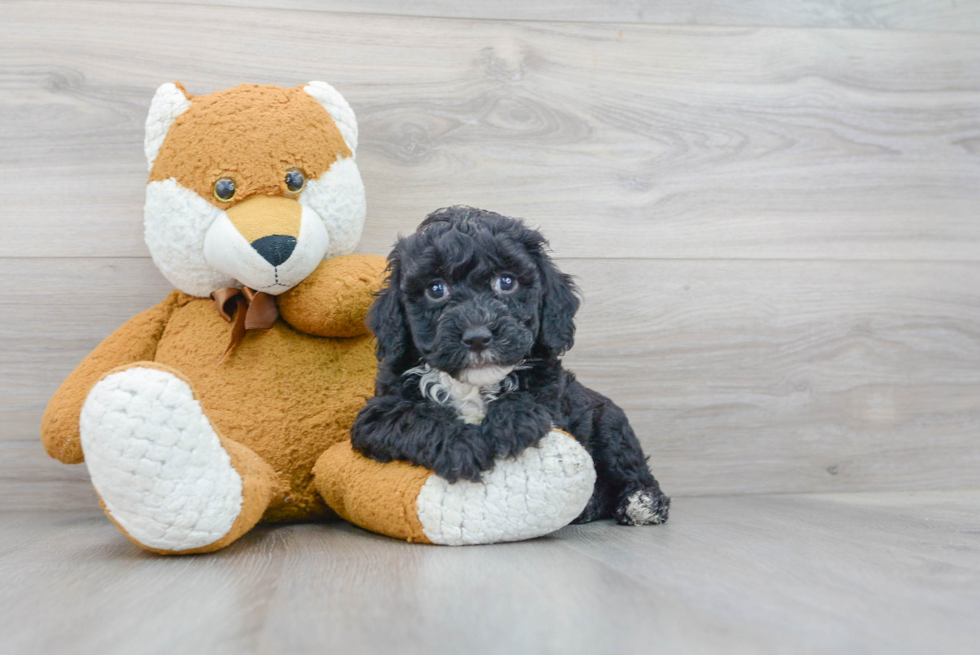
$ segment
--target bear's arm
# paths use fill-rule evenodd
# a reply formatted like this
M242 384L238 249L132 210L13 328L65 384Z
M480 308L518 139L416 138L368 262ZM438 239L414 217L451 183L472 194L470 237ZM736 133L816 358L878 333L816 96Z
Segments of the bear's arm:
M290 326L304 333L326 337L353 337L368 334L365 322L366 316L376 294L382 287L387 262L385 258L374 255L345 255L323 261L310 275L294 288L278 296L278 304L280 315Z
M79 435L79 419L82 406L90 390L104 374L119 366L154 359L158 343L176 304L180 292L173 292L160 304L133 317L96 347L76 368L61 385L48 404L42 419L41 436L44 448L50 456L67 464L75 464L84 461Z

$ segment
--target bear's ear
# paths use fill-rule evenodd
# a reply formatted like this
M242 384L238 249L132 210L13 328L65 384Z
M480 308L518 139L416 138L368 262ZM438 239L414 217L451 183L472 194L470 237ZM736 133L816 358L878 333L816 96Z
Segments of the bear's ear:
M333 86L321 81L312 81L302 89L326 109L331 116L352 153L356 154L358 142L358 128L355 114L346 100Z
M169 130L176 118L190 107L191 101L182 85L178 83L165 83L158 88L152 100L145 126L144 150L148 165L148 169L152 170L154 162Z

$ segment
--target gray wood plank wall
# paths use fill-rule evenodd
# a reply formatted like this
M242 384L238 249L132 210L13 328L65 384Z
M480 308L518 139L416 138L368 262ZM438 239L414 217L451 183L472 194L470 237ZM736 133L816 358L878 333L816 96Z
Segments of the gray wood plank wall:
M792 27L837 27L871 29L963 31L980 31L980 5L974 0L753 0L521 0L495 0L489 2L449 0L298 0L215 0L204 4L238 7L258 7L285 10L308 10L409 16L509 20L697 25L785 26ZM120 0L124 1L177 2L187 5L187 0Z
M290 85L325 78L346 94L362 122L359 161L368 190L369 218L360 251L385 253L398 232L408 233L429 210L463 202L526 218L549 234L562 267L577 276L586 299L569 365L589 384L615 397L630 413L664 487L676 495L975 487L980 463L980 16L980 2L635 2L570 1L565 3L383 2L229 0L221 4L62 1L0 3L0 275L9 282L0 304L0 506L92 505L84 471L47 460L38 443L38 423L47 398L82 357L126 318L158 301L168 290L142 244L142 124L153 89L163 81L182 80L192 92L204 93L246 81Z

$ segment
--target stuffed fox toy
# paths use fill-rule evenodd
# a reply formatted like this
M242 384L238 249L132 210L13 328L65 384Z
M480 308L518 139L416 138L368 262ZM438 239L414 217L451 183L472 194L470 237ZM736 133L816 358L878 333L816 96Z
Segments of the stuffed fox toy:
M129 320L88 355L56 392L43 416L42 439L47 453L65 463L85 462L108 517L137 545L160 554L215 551L233 542L260 521L320 520L338 515L368 529L412 541L448 544L485 543L529 538L550 532L573 520L589 500L595 475L588 454L571 438L556 432L517 459L503 461L479 483L448 483L425 469L400 462L380 464L351 450L348 433L357 412L372 393L377 363L364 318L384 278L384 258L351 254L360 238L366 214L364 189L355 159L358 131L354 113L341 95L327 83L314 82L295 88L249 85L193 97L180 84L165 84L157 90L149 111L144 147L149 170L145 210L145 238L154 263L175 288L161 303Z

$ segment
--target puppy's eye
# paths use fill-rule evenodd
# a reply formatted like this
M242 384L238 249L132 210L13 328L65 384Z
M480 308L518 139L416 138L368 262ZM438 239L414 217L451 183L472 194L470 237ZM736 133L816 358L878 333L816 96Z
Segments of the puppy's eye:
M297 168L293 168L286 172L285 181L289 194L297 194L301 192L305 186L306 179L303 171Z
M230 178L220 178L215 183L213 189L214 196L221 202L230 202L234 197L236 189L235 181Z
M430 300L440 301L449 297L449 287L444 281L434 281L425 289L425 294Z
M509 274L502 274L493 280L493 290L498 294L510 294L517 290L519 284L515 277Z

